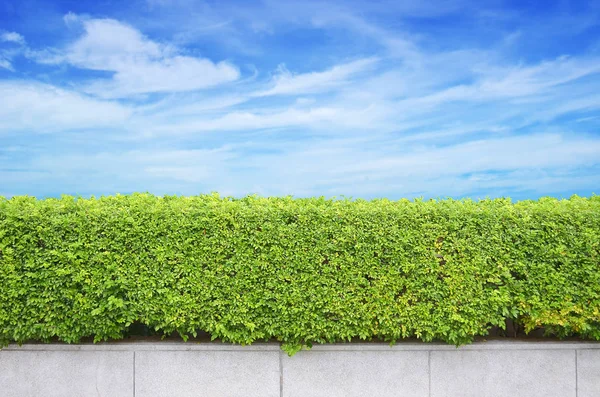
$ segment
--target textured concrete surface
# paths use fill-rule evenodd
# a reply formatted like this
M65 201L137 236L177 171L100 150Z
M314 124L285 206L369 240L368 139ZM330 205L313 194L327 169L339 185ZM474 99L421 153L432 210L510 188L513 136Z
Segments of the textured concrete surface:
M133 397L133 352L89 351L26 351L0 351L0 396L5 397L78 397L86 396L103 397Z
M105 396L117 397L200 396L220 397L245 396L277 397L346 396L474 397L515 396L600 397L600 343L565 342L488 341L456 348L450 345L425 343L400 343L392 347L386 344L343 344L315 345L312 350L300 352L291 358L275 344L257 344L245 347L220 343L151 342L147 341L129 342L125 341L90 345L42 344L12 345L0 350L0 397Z
M280 383L279 352L237 351L175 351L171 352L159 351L136 351L135 364L136 397L160 397L164 396L191 397L216 397L220 396L237 397L280 397Z
M374 396L381 397L425 397L429 396L428 365L428 351L391 351L339 351L321 352L315 351L301 352L290 358L286 356L282 357L283 381L282 389L284 397L319 397L323 396L334 397Z
M431 372L431 397L503 397L508 395L521 396L568 397L576 397L576 375L575 350L550 350L546 351L538 350L533 351L523 350L493 351L462 351L432 351L430 356Z
M577 352L577 367L578 371L577 375L578 387L578 397L596 397L600 396L600 349L584 349Z

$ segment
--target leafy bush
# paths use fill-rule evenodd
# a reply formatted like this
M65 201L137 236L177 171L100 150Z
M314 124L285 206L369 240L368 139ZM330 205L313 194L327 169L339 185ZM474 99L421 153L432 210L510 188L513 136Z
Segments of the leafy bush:
M442 340L456 345L471 342L476 335L486 335L492 326L504 327L506 319L513 319L528 331L541 327L556 336L576 335L600 340L600 196L559 200L549 198L512 203L507 199L474 201L342 200L245 197L241 199L221 198L217 195L178 197L137 194L86 199L69 197L39 200L31 197L0 198L0 344L57 338L73 344L90 335L96 341L122 337L132 323L141 323L164 333L178 332L185 338L203 330L215 338L243 344L276 338L290 354L307 345L355 339L394 341L415 336L425 341Z

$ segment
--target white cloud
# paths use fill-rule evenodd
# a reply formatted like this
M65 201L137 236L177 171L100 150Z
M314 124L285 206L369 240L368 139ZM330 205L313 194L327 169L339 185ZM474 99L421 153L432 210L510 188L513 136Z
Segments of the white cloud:
M0 49L0 68L2 68L14 72L15 70L12 63L13 58L23 52L25 44L25 39L19 33L13 32L0 31L0 42L13 43L20 45L18 47L11 45L6 48Z
M14 71L14 69L10 61L1 57L0 58L0 68L2 68L6 69L10 71Z
M363 172L392 173L396 176L419 176L424 177L455 176L465 173L565 167L580 166L588 166L597 162L597 157L600 152L600 141L586 138L568 139L559 134L535 134L537 135L518 136L472 141L445 147L424 148L407 153L359 162L338 168L338 172L358 173Z
M78 15L72 12L69 12L63 16L63 20L67 26L74 26L80 23L82 20L89 19L87 16Z
M366 58L335 66L330 69L322 72L314 72L302 74L293 74L282 65L278 69L277 73L270 84L271 88L255 93L256 96L285 95L297 95L311 93L323 92L343 84L351 77L372 67L379 60L376 58Z
M562 56L552 60L542 62L533 66L510 68L507 74L505 68L499 72L502 74L499 78L484 81L479 84L481 91L485 94L501 96L520 96L534 94L546 89L573 81L586 76L598 73L600 72L600 58L594 57L580 57L576 58L570 57Z
M180 117L195 118L205 117L208 115L213 115L218 112L225 113L231 111L231 107L241 104L247 101L247 97L239 95L198 95L192 94L192 95L175 98L170 97L147 105L141 105L136 108L137 112L153 119L153 123L158 120L162 120L166 123L170 123L173 117L182 118Z
M572 98L566 95L561 98L557 98L553 103L548 106L543 107L534 110L525 116L525 120L531 120L547 122L551 121L558 117L566 114L589 111L597 111L600 107L600 95L589 95ZM585 119L590 120L597 119L600 117L588 117ZM578 123L581 119L576 120Z
M355 15L347 10L336 9L335 11L325 12L320 13L310 19L315 27L336 27L350 30L359 36L368 37L376 43L385 48L388 56L401 58L413 62L419 60L422 54L413 41L408 37L406 33L402 37L379 26L371 23L364 19Z
M428 105L436 105L444 102L457 101L484 101L488 100L525 97L542 93L554 87L600 72L600 58L576 58L560 57L556 59L529 66L505 67L491 67L482 78L470 85L456 85L429 95L415 99L415 104Z
M0 131L14 131L27 130L34 133L43 132L51 132L75 129L90 129L117 126L125 122L132 113L130 109L116 103L101 101L76 93L45 84L33 82L19 81L0 81L0 97L11 99L4 102L0 110Z
M177 2L173 0L146 0L146 2L149 6L153 7L154 6L170 6Z
M227 146L214 149L142 149L101 151L90 153L65 153L61 151L50 151L31 157L25 161L20 161L23 171L17 172L2 169L2 157L0 157L0 180L12 182L11 186L36 184L40 190L51 189L53 185L59 184L64 192L87 194L98 194L98 192L118 192L147 191L152 188L154 193L177 193L196 194L208 191L206 186L221 182L218 191L224 192L228 177L237 178L226 171L234 156ZM41 169L45 172L35 172Z
M141 174L147 178L156 178L179 183L192 183L213 182L219 178L218 175L225 176L223 171L226 167L226 163L235 159L235 154L231 152L228 146L224 146L216 149L176 150L159 151L151 152L141 152L136 155L137 161L140 166Z
M204 117L182 122L176 122L153 127L148 125L150 131L161 133L171 133L175 134L200 132L207 131L219 131L252 130L282 127L287 127L312 125L330 121L339 117L339 109L327 108L299 109L290 108L283 110L267 112L244 112L238 111L230 112L222 116Z
M45 63L56 63L65 62L79 68L115 72L111 80L99 79L84 87L84 91L103 97L124 97L143 93L189 91L211 87L238 79L240 74L237 68L226 62L215 63L208 59L188 56L180 54L177 48L152 41L132 27L112 19L78 19L71 14L69 22L80 21L84 30L83 35L63 51L46 57L38 56L39 61Z
M298 106L309 106L315 103L316 101L316 99L315 98L307 97L301 97L296 99L295 104Z
M223 115L219 114L198 115L198 117L181 121L175 120L158 124L152 122L140 125L139 129L149 134L191 134L203 132L230 131L249 131L276 128L286 128L301 127L309 129L317 129L336 134L331 128L337 128L338 132L358 129L369 130L380 128L384 120L379 110L375 107L368 106L348 108L340 107L316 106L311 107L299 106L284 108L254 109L250 111L231 111Z
M0 35L0 41L7 42L11 42L23 45L25 44L25 40L23 36L16 32L2 32Z

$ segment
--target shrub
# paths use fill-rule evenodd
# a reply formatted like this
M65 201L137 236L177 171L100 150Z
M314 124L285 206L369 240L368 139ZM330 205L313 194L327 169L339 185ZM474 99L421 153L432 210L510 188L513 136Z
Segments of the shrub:
M259 340L278 339L289 353L312 344L357 339L394 341L415 336L425 341L440 340L457 345L470 342L476 335L486 335L492 326L503 327L506 319L512 319L529 331L541 327L556 336L577 335L600 340L600 196L562 200L548 198L513 203L508 199L474 201L342 200L245 197L241 199L222 198L217 195L186 197L135 194L86 199L69 197L39 200L31 197L0 198L0 344L57 338L72 344L93 335L94 341L121 338L133 323L141 323L164 333L178 332L185 338L202 330L224 341L246 344Z

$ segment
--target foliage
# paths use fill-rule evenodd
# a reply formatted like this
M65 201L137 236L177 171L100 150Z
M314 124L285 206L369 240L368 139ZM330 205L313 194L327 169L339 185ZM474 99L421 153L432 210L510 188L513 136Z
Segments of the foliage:
M415 336L425 341L440 340L457 345L471 342L476 335L486 335L492 326L504 327L506 318L517 320L528 331L540 327L557 336L577 335L600 340L600 196L562 200L548 198L513 203L508 199L474 201L342 200L245 197L241 199L221 198L217 194L189 197L136 194L86 199L70 197L39 200L32 197L0 198L0 344L57 338L70 344L90 335L97 341L123 337L132 323L143 323L156 330L188 336L203 330L225 341L246 344L259 340L278 339L289 354L312 344L356 339L393 341Z

